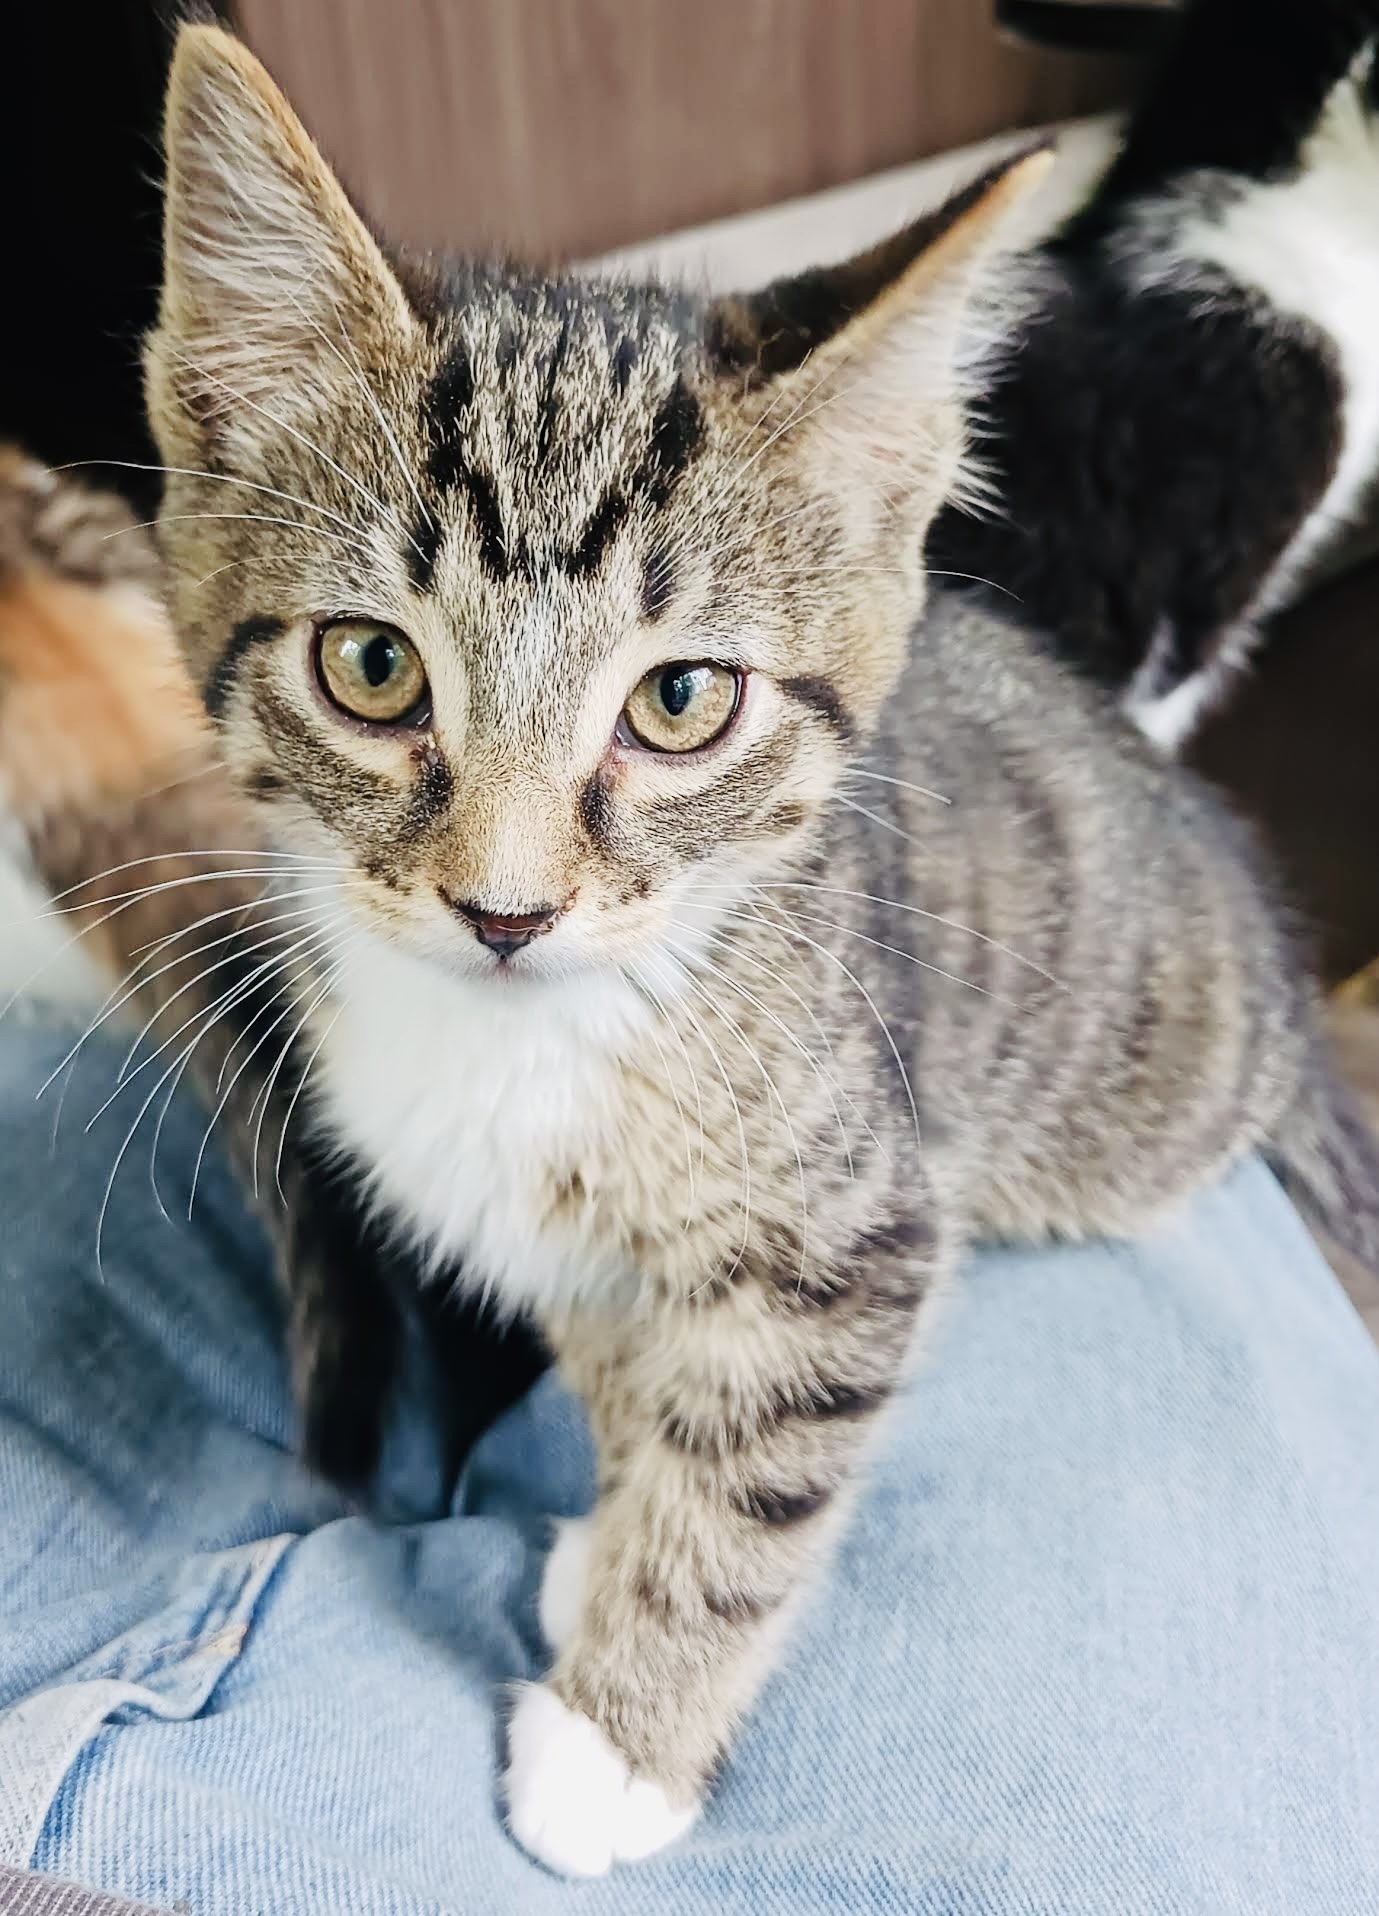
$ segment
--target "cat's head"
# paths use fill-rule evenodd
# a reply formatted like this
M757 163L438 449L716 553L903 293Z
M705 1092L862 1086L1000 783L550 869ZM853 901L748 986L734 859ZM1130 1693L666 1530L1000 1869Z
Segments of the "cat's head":
M896 683L923 594L922 531L954 483L961 451L960 381L972 284L1006 212L1043 162L1022 160L848 265L725 302L609 281L388 261L261 66L218 30L191 28L179 40L169 96L167 266L160 322L146 351L151 415L170 472L161 525L182 639L235 769L282 847L346 867L350 910L368 927L465 972L540 977L632 961L654 948L683 905L763 876L808 834Z

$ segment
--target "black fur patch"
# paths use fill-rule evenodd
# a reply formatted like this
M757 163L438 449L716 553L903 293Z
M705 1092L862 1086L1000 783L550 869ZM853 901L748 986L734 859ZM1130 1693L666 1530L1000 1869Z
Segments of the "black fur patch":
M1278 321L1251 295L1223 281L1205 314L1200 291L1131 292L1101 258L1059 257L1060 283L985 398L978 452L997 475L1004 508L999 516L976 518L947 507L933 523L926 554L931 569L970 576L944 582L945 589L985 598L998 613L1015 599L1023 622L1048 636L1058 654L1107 687L1123 691L1158 642L1164 692L1207 661L1222 634L1245 617L1264 579L1329 484L1340 449L1342 385L1330 346L1296 319Z
M640 344L634 336L624 333L618 340L613 350L611 366L614 385L619 393L625 393L630 382L631 374L640 360Z
M1289 175L1328 95L1378 25L1373 0L1342 0L1304 10L1260 6L1245 32L1238 0L1205 0L1188 10L1157 83L1133 119L1122 150L1090 203L1041 251L1045 281L1037 306L984 398L976 449L1002 496L1000 516L974 518L946 508L932 525L927 556L932 569L973 576L944 583L1018 616L1086 675L1120 693L1152 659L1155 697L1167 693L1210 661L1222 639L1247 621L1259 591L1331 480L1339 454L1344 393L1339 365L1327 337L1214 269L1201 285L1135 290L1123 265L1128 219L1136 206L1196 173L1229 198L1247 182Z
M851 742L855 729L851 718L835 686L829 680L816 676L799 676L779 680L780 687L787 695L818 713L837 731L844 742Z
M1198 0L1186 9L1150 91L1135 113L1125 142L1089 206L1073 228L1082 235L1105 231L1127 202L1159 187L1172 175L1202 169L1224 170L1262 181L1293 168L1326 98L1379 26L1373 0L1321 0L1309 7L1257 5L1245 26L1239 0Z
M279 638L286 628L282 619L261 616L242 621L234 627L230 640L222 651L206 681L203 691L203 698L206 709L213 718L221 716L243 658L252 648Z

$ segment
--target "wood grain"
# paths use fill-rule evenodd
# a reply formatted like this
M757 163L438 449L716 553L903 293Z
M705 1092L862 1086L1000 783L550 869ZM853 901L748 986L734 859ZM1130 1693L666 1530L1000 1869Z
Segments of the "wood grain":
M495 246L536 258L575 257L844 181L1007 128L1090 110L1118 96L1117 70L1103 63L1014 46L996 33L987 0L388 0L238 0L240 29L273 70L369 215L392 240L445 251Z

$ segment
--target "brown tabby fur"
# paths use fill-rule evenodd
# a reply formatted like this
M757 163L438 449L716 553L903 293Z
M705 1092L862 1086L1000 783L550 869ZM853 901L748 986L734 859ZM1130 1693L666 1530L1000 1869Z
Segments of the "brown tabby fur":
M791 1605L845 1522L848 1496L932 1300L974 1237L1135 1233L1255 1146L1274 1151L1303 1195L1343 1213L1360 1248L1379 1246L1372 1159L1331 1091L1312 998L1244 835L1203 788L1155 759L1086 688L1067 682L1015 624L925 599L920 536L958 476L965 334L974 279L1033 163L1015 167L844 272L717 308L660 289L387 263L258 63L219 33L192 29L181 39L169 105L168 284L148 359L151 412L170 474L161 531L179 639L218 726L219 746L275 848L331 863L337 876L310 1091L314 1135L353 1164L377 1216L468 1287L537 1316L591 1413L601 1459L586 1578L545 1694L518 1704L507 1789L517 1835L557 1868L595 1870L669 1839L698 1798L763 1676ZM409 634L427 665L431 705L415 726L370 731L326 703L311 663L320 624L360 614ZM708 658L750 673L741 718L717 745L674 761L626 749L614 725L632 686L665 661ZM502 914L557 908L555 928L506 966L478 946L454 905ZM302 1320L348 1321L339 1265L298 1241ZM626 1796L589 1806L587 1751L612 1752L661 1807L639 1824ZM757 311L796 316L760 335Z

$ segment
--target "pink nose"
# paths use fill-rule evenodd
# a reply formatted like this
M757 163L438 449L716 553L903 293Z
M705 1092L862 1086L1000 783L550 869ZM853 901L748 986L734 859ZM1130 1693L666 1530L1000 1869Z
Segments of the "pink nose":
M526 913L504 914L490 912L470 901L449 900L453 910L471 926L479 942L501 958L509 957L549 930L559 914L559 906L540 906Z

